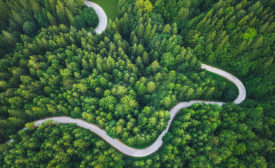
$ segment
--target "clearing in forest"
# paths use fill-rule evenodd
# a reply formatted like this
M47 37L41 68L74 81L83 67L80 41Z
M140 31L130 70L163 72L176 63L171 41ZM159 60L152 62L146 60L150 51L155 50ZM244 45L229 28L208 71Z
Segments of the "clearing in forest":
M109 19L114 19L118 16L119 12L118 7L118 0L90 0L90 1L95 3L101 6L104 10L108 17L108 19L111 18Z

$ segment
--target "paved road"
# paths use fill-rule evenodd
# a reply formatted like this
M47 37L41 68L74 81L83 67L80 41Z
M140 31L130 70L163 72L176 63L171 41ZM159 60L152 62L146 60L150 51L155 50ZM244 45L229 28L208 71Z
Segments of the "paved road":
M98 26L96 27L95 31L97 34L101 34L107 27L107 23L108 21L107 16L104 11L100 6L95 3L91 2L87 0L84 1L84 2L86 6L91 7L93 8L98 16L99 20Z
M239 92L237 98L233 101L235 104L239 104L243 101L245 100L246 96L246 90L243 84L238 78L231 74L223 70L216 68L215 67L204 64L203 65L202 63L201 68L214 73L219 75L225 78L236 85L238 89Z
M68 117L64 116L58 117L52 117L40 120L34 121L35 126L41 125L44 121L52 120L56 123L64 124L73 123L79 126L80 127L87 129L101 137L103 139L112 146L124 154L133 157L144 157L149 155L155 152L161 147L163 143L162 139L163 137L168 131L172 122L177 114L180 110L181 109L186 108L196 103L212 104L216 104L220 106L221 106L225 103L223 102L206 101L200 100L191 100L193 101L185 102L181 102L179 103L170 110L170 120L169 120L166 128L159 136L153 144L146 148L142 149L136 149L128 146L124 144L118 139L114 139L107 135L106 131L99 128L97 125L89 123L80 119L75 119ZM238 97L234 100L234 104L238 104L245 100L246 96L246 91L244 86L240 80L231 74L229 73L214 67L204 64L202 64L201 67L206 70L217 74L224 77L225 78L234 83L237 87L239 91ZM12 140L8 141L11 142Z
M136 149L128 146L124 144L118 139L114 139L107 135L106 131L99 128L97 125L89 123L80 119L75 119L68 117L64 116L58 117L52 117L40 120L34 121L35 126L41 125L44 121L52 120L56 123L64 124L73 123L83 128L87 129L96 134L112 146L124 154L133 157L144 157L149 155L157 151L161 147L163 143L162 138L168 131L172 122L177 114L181 109L186 108L196 103L215 104L221 106L225 103L223 102L206 101L200 100L193 100L186 102L180 102L170 110L170 120L168 121L166 129L160 134L153 144L146 148L142 149ZM201 64L201 68L219 75L225 78L233 83L237 86L239 93L237 97L233 102L236 104L238 104L245 100L246 96L246 90L242 82L238 78L227 72L217 68L205 64ZM91 2L85 1L86 5L94 8L99 16L99 24L96 30L97 33L99 34L106 29L107 23L107 19L106 15L102 9L97 5ZM7 142L11 142L14 140L10 140ZM102 14L102 10L103 12L105 14Z

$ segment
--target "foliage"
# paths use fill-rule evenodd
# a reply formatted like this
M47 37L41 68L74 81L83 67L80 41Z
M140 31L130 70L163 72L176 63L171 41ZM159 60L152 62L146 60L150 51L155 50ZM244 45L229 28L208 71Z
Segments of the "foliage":
M19 45L14 53L2 60L3 66L2 71L3 75L2 80L5 84L1 94L1 108L5 115L2 115L4 122L14 117L24 121L29 121L48 116L69 115L75 118L81 118L98 125L112 136L120 139L127 144L133 146L142 146L152 143L166 126L169 116L168 110L180 100L189 100L195 98L211 97L216 93L215 97L220 98L226 85L212 82L210 77L200 70L198 61L189 50L179 46L180 42L174 35L167 35L161 45L166 46L170 43L170 48L158 47L161 41L156 40L150 45L151 49L144 48L140 41L128 50L129 43L122 39L117 31L111 38L88 35L84 30L77 32L75 28L68 29L65 25L51 27L44 29L33 39L23 36L23 44ZM2 131L2 141L16 129L4 124ZM170 56L175 60L184 59L170 65ZM12 64L14 68L8 70L5 62ZM151 108L150 113L140 113L146 108ZM162 30L155 33L157 37ZM208 92L210 87L213 92ZM140 61L134 59L140 57ZM99 44L94 43L99 40ZM157 53L167 53L163 55Z
M185 27L182 31L187 40L185 44L193 48L196 56L205 62L223 67L227 71L232 72L242 79L247 88L249 97L255 99L261 99L266 96L274 95L275 90L273 84L275 80L274 61L274 40L273 36L274 32L274 11L269 7L264 7L264 4L259 1L220 1L215 4L211 10L203 13L198 17L193 18L187 22Z
M123 167L125 163L123 162L124 155L109 146L99 137L92 134L87 130L79 128L75 125L70 124L68 125L55 125L52 123L47 123L37 128L32 128L25 131L21 131L18 135L14 136L15 141L7 145L0 145L0 153L5 153L5 155L0 155L0 163L2 168L13 167L46 167L71 168L78 167L82 168L89 167L95 167L99 168L104 167Z
M20 39L20 35L25 34L31 36L35 36L42 26L45 28L51 25L56 25L63 24L68 26L74 23L75 18L79 19L79 14L84 23L83 27L77 27L80 28L86 28L95 27L98 22L98 18L95 12L92 8L84 8L84 0L21 0L17 1L9 0L1 0L0 5L0 33L0 54L1 56L9 52L16 47L16 43ZM12 43L5 44L5 41L11 40L15 41L14 39L18 39L14 42ZM7 32L13 34L13 37L7 36Z
M36 31L36 27L35 23L30 21L26 21L25 23L24 21L23 28L24 33L25 33L30 36L32 36Z
M15 142L0 145L0 167L166 167L274 167L274 85L274 20L274 1L236 0L219 1L213 0L173 0L169 1L159 0L119 0L118 4L120 16L116 19L108 22L107 30L100 35L89 33L84 28L94 27L98 21L93 10L83 7L83 0L23 0L17 1L1 0L0 5L0 27L2 31L0 42L2 49L10 53L5 55L1 54L0 65L0 142L4 142L11 137ZM181 101L198 100L232 101L237 95L235 86L217 76L203 70L201 70L201 61L215 65L232 73L243 81L247 89L248 99L240 105L229 103L222 106L197 104L183 110L177 115L164 139L164 144L160 150L146 158L132 158L125 156L89 131L72 125L56 125L50 122L36 128L30 121L52 116L70 116L74 118L81 118L102 128L111 136L132 147L143 148L151 144L166 127L171 107ZM25 125L27 129L23 131L17 131Z
M83 29L81 28L89 29L91 27L96 27L98 24L98 18L95 12L92 8L86 7L85 7L83 11L78 15L75 17L73 25L75 27L78 29Z
M71 124L67 125L60 124L56 125L50 122L44 124L38 127L30 127L25 131L20 131L18 135L12 136L14 141L11 143L0 145L0 152L6 155L0 155L0 163L4 168L13 166L30 167L91 167L157 167L179 167L183 166L188 167L267 167L265 156L271 155L273 142L263 137L259 134L267 131L263 123L263 107L254 105L254 109L247 107L240 107L236 105L228 104L222 108L216 105L201 105L197 104L188 109L184 109L178 114L169 131L164 138L165 145L157 152L148 157L136 159L127 157L109 145L99 137L97 137L89 131Z

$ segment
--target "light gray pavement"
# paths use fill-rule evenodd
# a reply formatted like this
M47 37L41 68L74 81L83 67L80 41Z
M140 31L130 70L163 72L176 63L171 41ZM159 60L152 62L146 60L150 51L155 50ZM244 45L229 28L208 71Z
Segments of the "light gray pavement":
M215 104L221 106L225 103L223 102L206 101L200 100L193 100L186 102L180 102L170 110L170 120L168 121L166 129L162 132L152 145L143 149L136 149L128 146L123 143L118 139L114 139L107 135L106 131L99 128L97 125L89 123L80 119L75 119L68 117L64 116L58 117L52 117L40 120L34 121L35 126L38 126L45 122L45 121L52 120L56 123L65 124L73 123L83 128L87 129L96 134L112 146L124 154L133 157L144 157L149 155L157 151L161 147L163 143L162 138L168 131L170 127L172 122L177 114L181 109L186 108L194 104L198 103L211 104ZM225 78L233 83L237 86L239 93L237 98L232 103L238 104L245 100L246 96L246 90L242 82L238 78L227 72L217 68L205 64L201 64L201 68L219 75ZM85 0L85 4L90 7L94 8L99 17L99 24L95 31L99 34L106 29L107 25L107 17L105 13L101 7L91 2ZM13 140L10 140L6 142L13 142Z
M238 89L239 92L237 98L233 101L235 104L239 104L243 101L245 100L246 96L246 90L243 84L238 78L231 74L225 71L208 65L204 64L203 65L202 63L201 68L214 73L219 75L225 78L236 85Z
M106 131L99 128L97 125L89 123L80 119L75 119L68 117L64 116L58 117L52 117L40 120L34 121L35 126L38 126L45 122L45 121L52 120L56 123L65 124L73 123L83 128L87 129L96 134L112 146L124 154L133 157L144 157L149 155L157 151L161 147L163 143L162 138L168 131L170 127L172 122L177 114L181 109L186 108L194 104L198 103L211 104L215 104L221 106L225 103L223 102L206 101L200 100L192 100L187 102L180 102L170 110L170 120L168 121L166 129L162 132L152 145L146 148L142 149L136 149L128 146L123 143L118 139L114 139L107 135ZM204 64L202 64L201 67L206 70L217 74L227 79L236 85L239 91L238 97L234 101L235 104L238 104L245 100L246 95L246 91L244 86L240 80L231 74L217 68ZM11 140L7 142L13 142Z
M106 13L104 11L100 6L95 3L91 2L87 0L84 1L84 2L86 6L91 7L93 8L98 16L99 20L98 26L96 27L95 31L97 34L101 34L107 27L108 20L107 17Z

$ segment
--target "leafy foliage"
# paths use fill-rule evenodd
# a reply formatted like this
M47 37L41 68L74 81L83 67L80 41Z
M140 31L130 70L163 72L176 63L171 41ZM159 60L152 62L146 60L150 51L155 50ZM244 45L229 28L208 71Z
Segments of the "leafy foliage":
M220 97L226 85L211 82L211 77L199 69L199 63L189 50L179 46L180 42L174 35L167 35L161 45L166 46L170 42L170 48L153 47L161 41L154 40L152 49L143 48L142 43L134 43L132 49L128 49L129 43L122 39L120 34L117 32L112 35L113 42L107 37L88 35L86 31L78 31L74 28L68 29L65 25L51 27L44 29L33 40L23 35L23 44L19 45L14 53L2 60L3 68L3 83L7 83L1 94L3 115L4 122L12 117L18 118L24 121L29 121L48 116L69 115L75 118L82 118L97 125L106 130L112 137L116 137L132 146L142 146L152 143L166 126L169 116L169 109L179 101L203 97L212 97L217 92ZM4 125L1 137L7 138L9 125ZM167 64L171 56L174 60L181 59L183 60ZM4 63L9 62L14 68L8 70ZM141 113L149 107L149 112ZM11 128L13 133L17 128ZM208 92L209 88L212 88L212 92ZM161 52L167 53L160 56ZM186 75L181 74L186 71ZM199 86L198 82L202 82Z
M1 143L12 137L15 142L0 144L0 167L166 167L274 167L274 85L274 20L274 1L236 0L219 1L183 0L172 1L156 0L119 0L120 17L115 20L110 20L106 31L99 35L89 33L85 30L95 26L98 21L93 10L83 7L83 0L22 0L18 2L5 0L0 2L0 28L2 32L0 39L1 47L10 54L1 55L0 64L0 139ZM151 144L166 127L170 108L180 101L188 101L193 99L231 101L236 97L236 89L229 83L210 73L201 70L199 59L222 68L238 76L245 84L249 97L243 104L237 105L229 103L223 106L197 104L182 110L178 115L164 138L165 143L159 151L145 158L132 158L125 156L88 131L73 125L56 125L48 122L37 128L30 121L46 117L64 115L82 119L95 124L106 131L111 137L119 139L129 146L142 148ZM27 130L16 132L26 124Z
M223 67L227 70L234 73L242 79L247 87L249 97L256 99L261 99L262 97L274 95L274 88L273 84L275 80L274 67L274 38L272 37L274 32L274 13L270 7L266 7L259 1L242 1L240 2L231 0L233 1L220 1L215 4L212 9L207 12L203 13L198 17L196 17L187 22L186 26L183 30L183 34L186 38L186 45L194 48L195 55L209 63Z
M98 18L93 9L91 8L84 7L84 0L21 0L17 1L9 0L1 0L0 5L0 26L0 32L2 32L0 35L0 54L1 56L11 51L16 47L16 42L12 42L6 43L6 41L15 41L19 42L20 35L25 34L31 36L35 36L42 26L45 28L51 25L56 25L63 24L68 26L73 24L79 20L80 16L83 23L82 27L75 25L78 28L88 28L95 27L98 22ZM7 32L13 35L7 35Z

